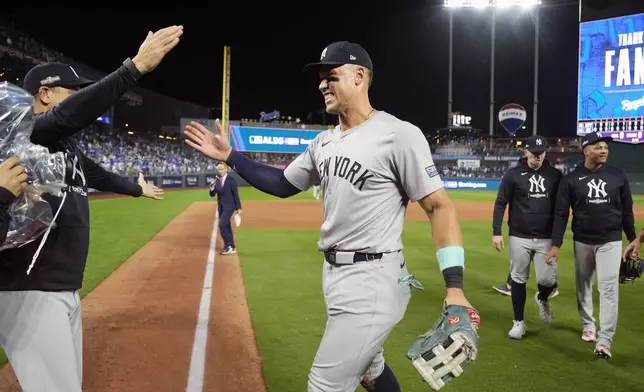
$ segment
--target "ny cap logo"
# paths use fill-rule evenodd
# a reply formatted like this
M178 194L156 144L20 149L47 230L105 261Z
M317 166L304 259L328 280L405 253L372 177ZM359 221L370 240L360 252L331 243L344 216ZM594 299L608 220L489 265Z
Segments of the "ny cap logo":
M536 141L536 145L540 145L538 146L542 145L542 141L541 139L537 139Z
M327 50L327 48L326 48L322 51L321 55L320 60L323 60L325 58Z

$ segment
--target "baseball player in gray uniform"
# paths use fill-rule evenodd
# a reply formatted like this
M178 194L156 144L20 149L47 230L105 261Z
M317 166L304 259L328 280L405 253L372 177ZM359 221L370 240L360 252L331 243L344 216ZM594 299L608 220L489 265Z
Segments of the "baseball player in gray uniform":
M585 159L571 172L562 178L557 196L552 232L552 248L546 257L548 263L557 263L567 225L570 209L572 208L573 249L575 260L575 272L578 310L583 327L582 340L589 342L596 342L594 354L602 358L612 357L611 347L617 326L619 290L619 275L622 258L622 231L626 234L627 239L632 242L637 239L634 222L633 203L629 181L625 174L621 169L608 165L608 146L612 139L598 132L584 135L580 140ZM596 333L596 321L593 315L593 302L592 293L595 274L597 274L599 297L599 334Z
M370 106L368 91L373 75L371 59L360 45L344 41L333 43L323 50L320 62L309 66L316 71L327 112L339 115L339 125L318 135L302 154L283 170L255 162L232 150L228 137L217 120L217 132L211 132L195 121L186 127L186 143L211 158L226 161L240 176L257 189L282 198L290 197L319 183L322 187L324 220L318 244L318 250L324 253L322 288L328 316L326 327L308 378L308 392L336 392L355 391L359 384L369 391L400 391L398 381L384 359L383 344L392 330L403 318L411 296L411 286L418 283L408 271L401 238L408 201L417 201L426 212L432 227L432 238L447 287L445 303L466 307L471 320L478 320L478 314L463 295L464 253L460 228L454 207L447 195L433 161L428 143L418 127ZM459 322L455 316L449 323Z
M535 295L535 300L538 305L541 319L548 324L552 322L552 311L548 300L555 287L557 275L556 265L549 265L543 261L552 244L551 239L553 216L557 190L562 176L561 172L553 167L545 157L547 149L547 142L545 138L535 135L525 141L524 158L520 159L517 166L506 172L499 188L493 214L493 245L500 253L504 247L502 232L503 217L507 206L509 205L509 252L511 267L511 295L514 314L513 325L507 336L514 339L522 339L527 331L524 315L526 296L526 282L529 276L530 265L533 261L536 274L538 291Z

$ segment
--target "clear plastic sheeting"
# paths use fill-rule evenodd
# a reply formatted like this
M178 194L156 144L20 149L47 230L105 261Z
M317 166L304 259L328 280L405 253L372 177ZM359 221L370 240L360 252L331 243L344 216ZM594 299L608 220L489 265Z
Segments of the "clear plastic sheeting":
M62 197L65 186L66 163L65 156L62 152L51 154L47 148L29 142L34 123L34 114L33 109L34 99L28 92L8 82L0 82L0 163L13 156L18 157L29 176L29 186L12 204L9 209L11 219L7 235L6 241L0 245L0 250L19 247L36 240L54 223L54 216L50 205L43 197L44 192L55 196Z

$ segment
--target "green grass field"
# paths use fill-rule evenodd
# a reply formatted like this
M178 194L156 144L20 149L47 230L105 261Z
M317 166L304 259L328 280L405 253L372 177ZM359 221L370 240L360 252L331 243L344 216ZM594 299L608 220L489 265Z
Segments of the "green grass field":
M554 322L548 327L540 321L533 297L536 287L534 280L530 281L526 312L529 334L522 342L512 341L505 336L511 326L512 314L510 298L498 294L491 289L492 285L503 283L508 272L508 255L496 253L491 244L491 224L487 222L463 222L462 227L466 249L467 267L465 288L468 299L480 310L482 319L479 360L457 381L445 390L512 391L543 391L547 390L580 391L598 387L609 390L629 391L644 390L644 370L637 361L644 339L638 332L644 318L638 308L637 300L644 292L642 283L620 287L620 320L611 361L598 360L592 355L593 345L582 341L575 301L573 260L569 241L563 247L559 273L560 295L553 300ZM269 391L305 391L308 371L324 329L326 317L321 291L321 258L316 249L318 230L268 230L239 228L236 234L249 301ZM432 246L429 223L411 223L406 226L403 237L409 267L426 287L424 291L415 291L404 320L392 334L385 346L385 356L406 391L429 391L403 354L416 336L432 326L439 314L445 291ZM451 191L452 200L493 202L496 193L483 191ZM636 203L644 205L644 197L636 196ZM599 298L595 292L596 310ZM572 239L568 230L567 241ZM638 222L638 229L644 222Z
M593 346L581 340L575 300L570 231L563 249L559 272L560 295L553 300L554 323L548 326L541 324L533 298L536 284L530 279L526 317L530 333L523 342L512 341L506 337L512 318L510 298L496 294L490 286L504 282L508 271L507 253L499 254L491 247L491 224L487 222L462 222L466 251L466 295L480 311L482 320L479 360L446 390L511 391L541 391L548 390L579 391L599 387L604 390L627 391L644 390L644 369L638 360L644 343L644 336L639 333L644 319L637 299L644 294L644 281L629 285L620 285L620 319L611 361L596 360L592 353ZM245 282L267 383L271 392L301 391L306 389L307 374L322 334L326 318L321 291L321 258L316 249L318 230L271 230L251 229L241 226L236 233ZM166 200L159 202L126 198L91 201L91 243L82 296L88 293L194 201L211 200L205 190L166 192ZM428 391L403 354L416 336L431 327L437 319L445 291L432 246L429 223L408 223L403 236L408 267L425 286L425 291L415 291L404 320L392 334L385 347L386 360L395 371L405 391ZM493 202L496 193L483 191L450 191L453 200ZM242 201L277 199L248 188L241 188ZM635 204L644 205L644 196L635 196ZM295 198L310 200L312 195L304 193ZM644 222L638 222L636 227L641 228Z

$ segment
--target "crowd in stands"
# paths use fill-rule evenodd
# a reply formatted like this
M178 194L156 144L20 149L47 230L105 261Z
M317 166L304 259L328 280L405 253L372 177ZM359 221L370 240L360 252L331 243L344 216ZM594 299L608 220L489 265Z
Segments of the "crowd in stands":
M100 130L95 126L74 136L82 152L95 161L105 169L123 176L129 176L141 173L145 175L174 175L216 171L216 162L207 158L186 145L181 138L162 139L148 134L130 134L116 131Z
M174 175L212 172L216 172L217 162L205 157L186 145L181 137L169 138L165 137L161 138L152 134L111 131L93 126L78 134L74 137L81 151L105 169L123 176L137 175L139 172L145 175ZM250 152L244 152L245 155L262 163L283 168L296 158L298 154L274 154Z
M107 170L125 176L132 176L141 173L145 175L174 175L210 172L215 172L217 162L207 158L185 145L181 137L171 138L164 137L160 138L151 134L141 133L132 134L118 131L111 131L94 126L76 135L75 139L79 147L85 154ZM446 163L436 162L440 173L445 177L484 178L500 178L509 166L503 163L473 167L459 166L453 163ZM288 154L245 152L246 156L261 163L278 167L285 168L299 154Z

